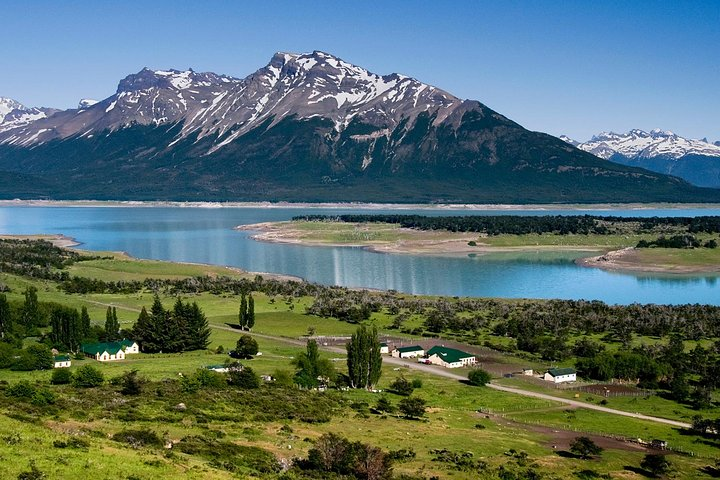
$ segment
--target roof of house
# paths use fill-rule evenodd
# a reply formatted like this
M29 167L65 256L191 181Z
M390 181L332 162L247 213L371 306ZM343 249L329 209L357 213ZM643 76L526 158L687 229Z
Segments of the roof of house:
M548 369L548 373L554 377L566 375L576 374L576 370L573 368L568 367L566 368L552 368Z
M381 342L380 345L382 347L387 347L388 345L387 343Z
M133 340L128 339L124 339L119 342L119 343L124 346L126 347L130 347L136 344L137 343Z
M123 350L124 345L120 342L107 342L103 343L83 344L81 346L81 351L87 354L94 355L101 354L106 352L112 355L117 353L121 350Z
M55 356L54 357L54 361L57 362L61 362L70 361L70 359L71 359L69 355L57 355Z
M406 353L418 351L424 351L423 347L416 345L415 346L401 347L395 349L401 353Z
M459 350L447 347L441 346L434 346L428 350L427 355L431 356L436 354L446 362L449 363L454 363L461 362L461 360L465 358L474 357L474 355L469 353L464 352Z

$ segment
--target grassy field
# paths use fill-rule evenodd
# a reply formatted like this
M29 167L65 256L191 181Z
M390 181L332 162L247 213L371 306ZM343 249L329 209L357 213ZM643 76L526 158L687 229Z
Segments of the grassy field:
M505 453L511 450L525 451L542 470L558 478L571 477L580 470L589 469L623 478L641 478L624 467L638 465L645 451L614 444L597 460L588 461L560 456L552 447L560 430L569 429L573 434L616 435L645 439L660 438L696 456L673 455L678 478L702 478L697 469L713 463L717 453L716 446L695 442L695 437L682 435L671 427L585 410L568 411L562 404L467 385L426 373L405 371L386 365L378 388L384 391L400 372L423 383L416 393L428 402L427 421L410 421L390 415L380 416L368 412L382 394L365 391L335 392L343 408L326 423L310 424L295 419L260 421L253 417L239 418L232 405L224 400L192 408L204 399L187 393L180 399L191 406L187 414L168 414L171 399L149 398L147 403L131 407L143 414L144 421L123 421L119 412L126 412L128 401L112 386L70 394L82 405L82 396L99 392L108 397L85 412L66 411L47 416L20 416L0 411L0 470L5 478L16 478L19 473L28 470L31 461L51 479L106 475L122 470L122 478L199 478L220 479L241 477L248 472L231 473L200 457L160 449L134 448L108 440L108 435L130 427L155 431L174 441L187 435L211 436L240 445L259 446L286 460L306 455L311 444L308 440L330 431L390 450L413 448L417 458L396 464L395 472L462 479L478 478L478 473L458 471L432 460L432 448L473 453L474 458L486 461L492 471L512 458ZM209 350L176 354L139 354L121 362L101 363L90 360L74 361L73 370L89 363L99 368L110 379L133 369L153 382L175 381L209 365L223 363L229 356L213 352L218 345L231 350L241 332L227 326L237 322L238 296L204 294L184 296L202 306L212 328ZM310 299L271 298L255 292L256 326L252 332L283 338L277 339L257 338L262 355L245 362L261 375L281 370L293 372L292 360L303 346L291 344L313 327L317 335L350 335L357 326L336 320L304 314ZM117 306L122 328L133 325L142 306L149 307L153 299L150 292L128 295L65 295L53 283L0 274L0 281L11 288L10 299L21 299L23 290L30 284L38 287L40 300L87 307L94 322L102 325L107 305ZM208 274L233 274L226 269L197 265L182 265L121 259L97 260L75 264L72 273L107 280L143 279L147 276L168 278ZM610 407L687 420L690 410L657 397L647 399L610 398ZM25 379L50 389L50 372L14 372L0 369L0 381L14 383ZM56 448L52 443L78 435L89 440L89 447L77 449ZM370 318L383 331L397 335L397 331L386 331L390 317L381 311ZM341 372L345 367L344 355L324 352ZM165 307L172 307L175 297L162 297ZM392 403L398 403L400 396L386 393ZM582 399L598 402L599 398L584 394ZM573 395L552 389L553 395ZM198 418L211 418L207 424Z

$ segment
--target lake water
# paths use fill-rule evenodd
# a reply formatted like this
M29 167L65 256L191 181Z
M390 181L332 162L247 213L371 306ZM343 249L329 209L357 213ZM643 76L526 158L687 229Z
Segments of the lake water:
M290 219L294 215L352 213L358 210L310 208L205 208L173 207L58 207L12 206L0 208L0 233L11 234L56 233L74 237L85 249L123 251L140 258L204 263L234 266L250 271L279 273L297 276L317 283L384 289L420 294L523 298L595 299L611 303L704 303L720 305L720 284L717 276L676 276L643 274L613 273L574 265L571 254L556 255L551 253L497 254L470 257L445 257L378 254L359 248L314 247L263 243L249 239L250 232L232 230L237 225ZM416 213L428 215L515 214L585 214L636 216L679 216L720 215L720 209L642 209L601 211L556 210L502 211L434 210L412 211L392 210L398 213ZM363 209L361 213L381 213Z

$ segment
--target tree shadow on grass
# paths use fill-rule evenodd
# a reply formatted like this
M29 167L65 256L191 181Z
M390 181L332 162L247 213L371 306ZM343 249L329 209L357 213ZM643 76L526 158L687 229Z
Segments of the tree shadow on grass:
M581 459L582 457L569 451L565 450L559 450L554 453L557 455L564 458L577 459Z
M701 471L709 476L713 478L720 478L720 468L711 466L706 466L700 469L700 471Z
M643 476L647 478L660 478L650 472L643 469L639 467L625 465L623 468L624 470L632 472Z
M242 329L240 325L235 323L227 323L227 322L224 324L231 328L235 329L240 330Z

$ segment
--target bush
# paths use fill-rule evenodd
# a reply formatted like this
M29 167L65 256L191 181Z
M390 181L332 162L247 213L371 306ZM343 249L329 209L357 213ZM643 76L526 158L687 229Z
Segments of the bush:
M54 385L58 385L67 384L71 383L72 379L72 372L67 368L57 368L53 370L51 376L50 383Z
M221 373L202 368L203 369L197 369L192 378L199 388L208 389L220 389L226 387L227 383L225 376Z
M425 409L426 403L424 399L417 397L408 397L403 399L399 403L398 408L406 417L411 418L422 418L425 414Z
M243 389L256 389L260 387L261 383L259 376L249 367L244 367L241 369L232 369L229 373L229 383Z
M141 393L143 384L146 383L144 379L138 376L138 370L133 370L125 373L121 378L121 382L122 386L121 393L124 395L138 395Z
M129 429L117 433L112 436L112 440L122 443L128 444L134 448L138 448L146 446L151 447L160 447L164 445L163 441L153 430Z
M411 395L414 389L413 385L401 374L390 384L390 391L399 395L406 396Z
M72 382L75 387L86 388L98 387L104 383L104 377L103 373L92 365L84 365L76 370L75 374L73 376Z
M14 384L7 388L5 392L7 396L15 398L28 399L32 398L36 392L36 388L28 381L24 380Z
M471 385L478 386L483 386L490 382L492 376L488 372L484 370L479 368L475 368L469 372L468 376L468 380Z

